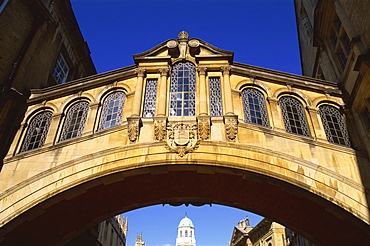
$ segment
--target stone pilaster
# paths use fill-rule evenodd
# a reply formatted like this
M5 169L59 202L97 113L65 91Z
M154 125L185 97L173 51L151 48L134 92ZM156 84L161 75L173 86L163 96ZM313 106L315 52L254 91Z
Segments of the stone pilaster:
M143 88L143 82L145 74L145 69L139 68L135 69L135 71L137 75L137 80L135 92L134 97L133 107L132 110L132 116L140 116L141 103Z
M198 67L197 69L199 76L199 106L200 110L199 114L202 115L208 115L207 99L206 86L206 72L207 68L205 67Z
M94 104L90 104L90 107L87 120L85 125L84 134L90 134L94 132L94 127L97 116L97 112L99 104L100 103L92 103Z
M166 114L167 96L167 77L169 70L169 68L167 67L165 68L161 68L159 69L160 75L159 92L158 101L158 105L157 116L165 116Z
M225 109L225 114L228 115L233 115L234 113L233 106L231 89L230 78L230 73L231 67L229 66L222 66L221 69L223 76L224 93Z

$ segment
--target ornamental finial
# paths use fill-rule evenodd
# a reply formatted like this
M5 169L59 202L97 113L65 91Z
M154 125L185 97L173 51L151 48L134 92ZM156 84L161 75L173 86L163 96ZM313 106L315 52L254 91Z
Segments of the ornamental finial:
M179 33L178 36L178 40L181 41L187 41L189 38L189 34L185 31L183 31Z

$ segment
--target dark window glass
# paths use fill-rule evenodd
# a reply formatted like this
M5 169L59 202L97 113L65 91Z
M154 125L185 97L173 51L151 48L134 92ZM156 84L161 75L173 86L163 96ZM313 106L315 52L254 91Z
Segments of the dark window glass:
M62 141L77 137L82 135L86 120L89 108L89 103L87 102L78 102L71 106L68 110L66 114L65 119L61 133L59 141Z
M279 101L279 102L282 112L285 128L287 132L299 135L308 136L310 136L308 125L302 104L296 99L291 97L282 97Z
M346 126L344 122L343 116L338 109L332 106L328 105L324 105L319 108L319 113L321 117L323 123L326 136L329 142L338 144L346 146L350 146L350 143L348 134Z
M52 112L48 111L43 112L39 113L34 117L33 117L28 126L26 134L21 147L20 152L24 152L30 150L42 147L43 146L49 129L50 123L52 119Z

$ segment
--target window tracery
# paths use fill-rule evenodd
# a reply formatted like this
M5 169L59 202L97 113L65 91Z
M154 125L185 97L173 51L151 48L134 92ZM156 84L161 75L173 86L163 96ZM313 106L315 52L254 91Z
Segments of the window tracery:
M156 105L157 88L158 84L158 79L147 79L146 84L145 96L144 100L143 117L152 117L155 115Z
M126 96L124 92L118 91L119 92L114 92L109 94L105 99L102 106L102 110L100 119L98 129L99 130L105 129L113 126L121 124L124 105Z
M269 124L267 111L266 106L265 99L263 95L260 91L251 88L247 88L242 91L241 96L242 94L242 98L245 120L245 122L260 125L262 126L269 127Z
M289 97L285 96L287 97L283 97L279 100L279 104L281 108L285 127L285 130L289 133L291 133L305 136L309 137L310 136L309 129L306 117L304 112L303 105L296 99L292 97Z
M210 115L213 116L222 116L222 110L223 112L222 103L222 98L221 89L220 78L218 77L211 77L210 79L209 77L209 81L210 101Z
M89 108L89 103L84 101L80 102L78 102L71 106L68 110L66 114L65 119L61 133L60 137L59 142L70 139L76 137L81 136L83 132Z
M319 107L319 113L322 120L326 136L329 142L346 146L350 147L350 142L349 137L346 126L344 121L343 116L338 109L332 106L328 105L324 105Z
M171 76L170 95L170 116L195 116L195 100L196 82L196 78L195 67L192 63L188 62L182 62L174 65Z
M33 117L28 126L28 128L24 139L20 150L20 153L34 149L39 148L43 146L49 129L52 118L52 112L48 111L44 111L44 112L39 113L34 117Z

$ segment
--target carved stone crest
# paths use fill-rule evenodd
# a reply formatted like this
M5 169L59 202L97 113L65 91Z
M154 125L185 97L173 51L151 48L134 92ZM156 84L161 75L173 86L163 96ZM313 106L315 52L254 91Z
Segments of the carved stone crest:
M171 151L178 153L182 158L185 154L193 151L199 147L199 140L197 134L197 125L188 123L174 123L172 124L168 124L167 129L167 135L166 148Z

